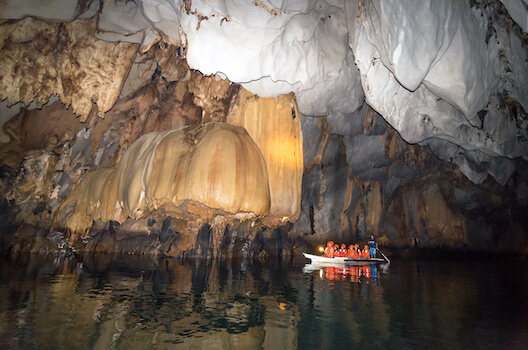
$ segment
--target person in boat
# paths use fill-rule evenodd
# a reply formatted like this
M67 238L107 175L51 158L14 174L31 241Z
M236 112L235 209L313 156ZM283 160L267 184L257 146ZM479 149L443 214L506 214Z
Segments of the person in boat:
M334 248L336 252L334 256L337 257L341 257L342 255L341 249L339 245L340 244L336 244L334 247Z
M338 257L342 256L340 254L340 249L338 244L335 244L334 247L334 257Z
M370 252L369 252L371 257L375 258L376 256L376 251L378 248L378 247L377 243L373 234L372 233L368 242L369 248L370 246Z
M356 243L355 246L357 258L360 259L362 255L362 252L359 246L360 245Z
M362 259L370 259L370 251L368 245L365 245L361 255Z
M324 256L326 257L333 258L334 256L334 242L332 241L328 241L327 244L327 246L324 251Z
M347 253L346 245L345 244L341 244L340 255L342 257L346 257Z
M355 249L355 245L349 245L349 248L347 253L347 257L351 259L357 259L357 250Z

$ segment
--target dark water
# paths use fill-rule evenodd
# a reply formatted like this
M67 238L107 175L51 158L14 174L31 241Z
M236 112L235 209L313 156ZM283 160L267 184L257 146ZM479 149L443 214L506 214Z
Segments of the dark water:
M77 259L31 256L0 258L0 349L331 349L528 349L528 267L526 262L452 262L396 260L387 268L325 269L311 269L302 263L272 263L262 264L167 260L153 261L144 257L125 257L105 256Z

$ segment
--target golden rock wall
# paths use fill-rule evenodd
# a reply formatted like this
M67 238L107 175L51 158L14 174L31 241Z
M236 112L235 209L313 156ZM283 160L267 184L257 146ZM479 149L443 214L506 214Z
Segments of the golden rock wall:
M193 126L159 133L155 132L143 135L127 151L116 168L100 169L88 174L61 206L61 212L68 210L75 201L76 205L65 226L74 232L81 232L90 228L94 219L123 221L129 216L136 219L146 216L151 211L167 205L167 210L178 212L177 207L188 202L197 203L208 208L232 214L245 213L254 216L266 216L270 209L270 197L268 177L265 161L257 146L248 134L243 128L223 123L210 123L203 126ZM193 211L205 220L211 219L212 210Z
M227 123L244 127L260 149L266 162L270 187L271 204L270 216L282 218L283 221L290 220L295 221L299 217L301 197L303 168L303 145L300 115L295 98L293 94L283 95L276 98L264 98L251 94L246 89L241 89L226 118Z

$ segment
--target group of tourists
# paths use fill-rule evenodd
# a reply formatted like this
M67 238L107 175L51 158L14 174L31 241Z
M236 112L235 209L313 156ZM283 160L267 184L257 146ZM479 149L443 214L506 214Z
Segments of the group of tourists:
M363 249L360 249L359 244L348 245L348 249L345 244L336 244L332 241L327 242L327 246L324 251L324 256L329 258L338 257L345 257L351 259L368 259L376 257L376 250L379 248L373 234L370 239Z

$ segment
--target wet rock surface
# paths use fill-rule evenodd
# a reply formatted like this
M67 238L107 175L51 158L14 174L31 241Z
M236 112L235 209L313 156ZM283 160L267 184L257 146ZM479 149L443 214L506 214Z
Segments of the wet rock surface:
M148 23L137 11L137 33L130 27L125 37L113 37L108 15L120 7L106 4L103 12L85 8L64 23L29 17L0 23L0 88L2 132L0 147L0 242L1 251L69 254L111 252L177 257L290 258L304 251L314 251L329 239L345 243L365 242L370 234L375 234L381 247L396 254L435 250L508 254L528 254L528 172L526 144L525 53L525 35L497 4L459 4L462 12L487 15L468 24L468 32L482 35L482 23L489 23L487 40L499 41L478 49L486 51L466 76L457 76L473 99L462 99L440 81L439 66L425 65L409 76L409 60L389 61L397 52L395 42L385 43L377 27L405 32L380 14L389 13L407 15L402 7L393 12L382 11L389 5L373 2L357 14L347 6L341 11L325 3L313 16L324 20L310 28L316 43L336 55L298 59L311 69L317 61L326 71L277 71L263 77L270 57L267 51L253 72L255 82L234 74L203 75L200 71L217 70L195 55L205 50L198 38L221 24L225 41L239 27L214 15L194 23L204 7L188 8L182 18L182 28L189 36L162 30L161 22L153 21L156 31L147 31ZM426 55L432 63L442 50L446 55L466 40L461 16L453 17L458 29L445 35L454 40L451 47L435 41L440 51ZM302 25L313 22L310 16L299 17L283 30L295 45L310 31ZM419 44L426 36L403 42L400 54L407 58ZM166 144L141 161L151 138ZM496 66L486 79L473 74L479 65ZM233 65L230 48L225 50L221 63ZM163 141L160 135L181 135L181 142ZM324 33L337 33L333 40L323 43ZM214 128L223 130L205 143ZM246 24L254 13L250 11L240 21ZM422 16L432 16L437 9L422 11ZM272 23L280 29L283 17ZM255 95L249 91L259 91L270 98ZM280 52L281 40L271 52ZM255 27L260 39L268 37ZM459 62L460 71L470 61ZM282 10L273 15L291 16ZM485 89L473 91L481 82ZM146 31L142 40L135 36ZM314 47L303 48L310 54Z
M348 116L348 120L341 118L308 118L303 119L303 134L305 141L304 163L311 166L304 169L302 211L299 219L292 228L292 232L303 237L313 248L330 239L339 242L365 242L371 234L375 234L381 248L392 249L394 254L414 254L431 251L445 251L525 254L526 250L525 236L525 200L515 194L522 193L526 179L524 172L515 172L504 187L489 177L482 185L473 184L451 164L441 161L427 148L408 144L378 115L365 106L362 110Z

